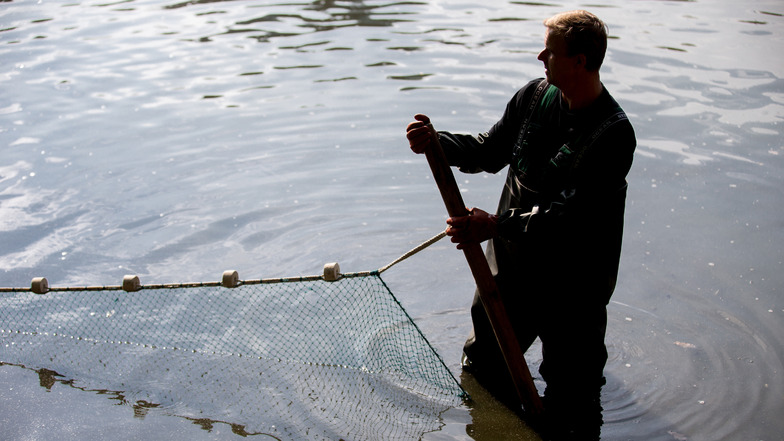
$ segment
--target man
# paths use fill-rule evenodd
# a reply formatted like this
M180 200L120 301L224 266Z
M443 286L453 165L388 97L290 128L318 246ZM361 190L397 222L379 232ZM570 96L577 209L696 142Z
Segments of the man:
M544 63L546 80L533 80L514 95L500 120L486 133L476 136L439 132L437 136L450 164L467 173L496 172L509 165L508 175L495 215L473 207L468 216L448 219L447 233L457 246L489 240L486 255L522 350L526 350L538 336L542 342L543 360L539 371L547 385L544 394L546 432L556 439L598 439L602 422L600 396L607 353L604 341L607 319L606 306L614 289L619 265L627 180L636 143L634 131L625 114L600 81L599 69L605 56L607 35L605 23L587 11L571 11L546 19L545 47L537 58ZM506 400L515 391L480 299L476 294L471 308L473 331L464 346L463 366L499 398ZM426 115L417 115L406 131L412 151L422 154L433 142L432 128Z

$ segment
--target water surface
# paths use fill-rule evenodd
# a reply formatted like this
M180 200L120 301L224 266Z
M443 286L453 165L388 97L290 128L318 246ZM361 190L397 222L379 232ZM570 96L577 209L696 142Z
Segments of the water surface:
M409 153L402 131L414 113L429 113L436 128L473 133L488 130L518 87L544 73L536 55L542 46L542 20L559 11L583 7L606 19L612 35L602 80L631 117L640 143L631 174L621 274L610 308L608 382L604 390L605 440L775 440L783 433L784 385L782 228L784 63L778 53L784 41L784 10L778 1L710 1L498 2L492 4L447 0L428 2L328 1L302 2L231 1L5 2L0 12L0 286L28 286L32 277L43 276L57 286L118 284L124 274L136 274L146 283L217 280L225 269L237 269L243 279L320 273L325 262L338 261L345 272L377 269L444 228L444 210L424 159ZM135 412L104 395L41 380L39 374L13 366L0 367L0 427L15 440L57 429L66 438L81 439L128 433L130 437L237 438L236 421L216 422L209 428L155 409ZM444 241L384 274L386 281L457 375L461 345L470 328L471 280L461 254ZM514 433L525 439L530 433L501 408L477 398L471 406L447 412L443 430L425 436L429 439L467 439ZM493 209L504 176L458 175L467 204ZM534 351L528 355L534 369L541 357Z

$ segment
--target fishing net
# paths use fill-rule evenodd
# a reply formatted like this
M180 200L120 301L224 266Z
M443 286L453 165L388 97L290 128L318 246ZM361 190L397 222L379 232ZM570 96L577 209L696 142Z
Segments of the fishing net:
M0 361L53 372L81 388L120 392L124 402L136 408L149 408L198 421L229 422L247 434L267 434L282 439L416 439L441 427L440 413L460 403L464 391L376 271L359 275L345 275L335 281L309 279L239 282L233 289L212 285L140 287L130 292L115 288L53 289L42 296L29 291L0 291Z

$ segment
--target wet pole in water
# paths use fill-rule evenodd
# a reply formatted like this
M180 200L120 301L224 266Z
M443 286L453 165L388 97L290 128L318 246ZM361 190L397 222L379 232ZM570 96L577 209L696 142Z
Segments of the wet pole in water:
M501 299L499 292L480 244L468 244L463 250L476 283L480 297L514 383L516 391L526 413L537 418L542 415L543 406L529 370L522 350L515 335ZM463 200L436 133L431 124L427 124L431 129L433 140L425 150L426 157L450 217L465 216L469 214Z

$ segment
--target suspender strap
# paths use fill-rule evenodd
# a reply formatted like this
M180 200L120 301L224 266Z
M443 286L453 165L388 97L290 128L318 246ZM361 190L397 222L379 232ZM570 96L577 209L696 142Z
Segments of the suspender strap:
M515 156L519 154L522 147L522 143L528 127L532 119L534 112L536 111L541 98L545 91L545 90L549 88L549 84L546 79L542 79L535 90L533 95L529 102L518 136L517 140L514 146L514 152Z
M546 79L542 79L538 85L530 102L526 113L524 125L528 124L536 108L540 98L549 85Z
M577 167L582 157L601 136L604 132L617 123L623 121L628 120L628 118L624 111L619 107L616 107L616 112L607 118L599 125L585 142L580 143L584 145L576 145L575 148L578 154L572 167Z

